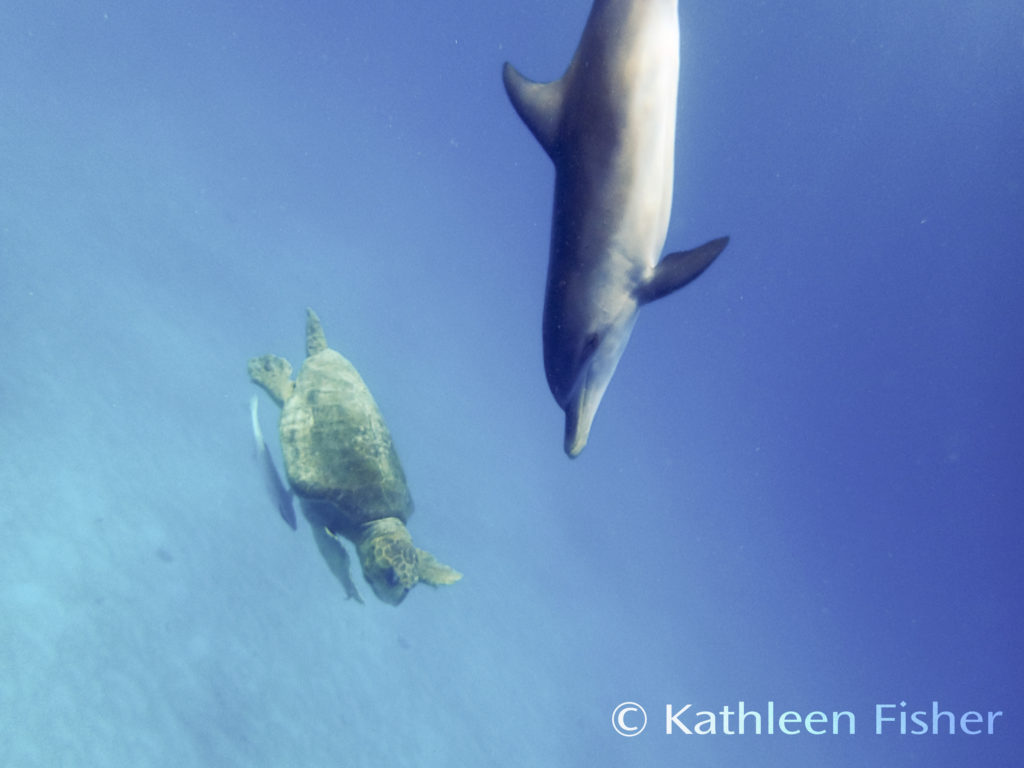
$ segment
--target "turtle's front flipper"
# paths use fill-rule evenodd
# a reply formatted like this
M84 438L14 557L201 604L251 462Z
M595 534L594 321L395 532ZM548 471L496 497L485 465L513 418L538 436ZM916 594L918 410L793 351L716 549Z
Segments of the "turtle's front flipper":
M353 599L362 605L363 601L351 577L350 570L350 557L342 543L330 530L325 527L313 524L311 526L319 551L332 572L342 584L348 599Z
M258 397L254 394L251 399L250 407L252 424L256 447L256 458L260 465L264 480L264 484L267 491L282 517L293 530L297 530L297 523L291 493L285 486L279 474L265 442L260 426L258 414Z
M463 574L457 571L449 566L439 562L434 556L424 550L417 548L418 572L419 579L424 583L434 586L449 585L461 579Z

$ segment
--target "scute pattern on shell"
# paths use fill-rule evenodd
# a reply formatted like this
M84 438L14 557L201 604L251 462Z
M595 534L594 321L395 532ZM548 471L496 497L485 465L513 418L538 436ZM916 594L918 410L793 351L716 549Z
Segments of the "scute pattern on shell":
M373 397L355 368L336 350L326 349L307 358L299 372L294 393L284 404L281 416L280 434L287 475L296 492L309 498L331 501L339 518L324 522L339 529L389 517L406 521L412 510L412 502L391 437Z

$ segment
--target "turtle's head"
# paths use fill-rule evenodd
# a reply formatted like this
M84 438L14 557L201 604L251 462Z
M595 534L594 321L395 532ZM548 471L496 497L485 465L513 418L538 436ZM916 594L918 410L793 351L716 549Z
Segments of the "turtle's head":
M449 584L461 578L461 574L447 566L438 562L428 553L415 547L405 526L398 518L390 517L368 523L365 527L357 548L364 576L379 599L392 605L400 604L411 588L421 581L434 585Z
M368 524L364 535L357 547L365 579L379 598L388 604L399 605L418 580L417 552L403 523L396 518L385 518Z

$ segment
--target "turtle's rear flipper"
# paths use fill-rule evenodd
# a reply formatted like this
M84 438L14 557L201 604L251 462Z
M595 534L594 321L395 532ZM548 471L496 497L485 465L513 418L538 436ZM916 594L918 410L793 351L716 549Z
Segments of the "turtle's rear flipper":
M462 578L462 574L449 566L441 563L432 555L424 550L417 548L418 574L420 581L433 586L449 585L454 583Z
M327 528L316 525L311 525L316 543L321 554L331 571L342 584L348 598L363 604L363 601L351 577L350 558L347 551L341 542Z
M288 361L275 355L268 354L248 360L247 368L250 379L265 390L279 407L285 402L292 395L295 385L290 379L292 368Z

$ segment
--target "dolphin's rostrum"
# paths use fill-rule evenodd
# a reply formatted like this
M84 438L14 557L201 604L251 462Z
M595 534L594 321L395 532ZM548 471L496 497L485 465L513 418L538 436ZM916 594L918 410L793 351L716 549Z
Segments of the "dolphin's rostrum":
M543 326L544 363L549 387L565 414L565 453L576 457L586 445L593 418L630 336L639 307L676 290L700 275L727 245L728 237L718 238L690 251L670 253L659 261L667 233L672 197L679 45L677 0L595 0L575 55L562 79L547 83L530 82L506 62L503 74L504 85L515 109L554 162L557 172Z

